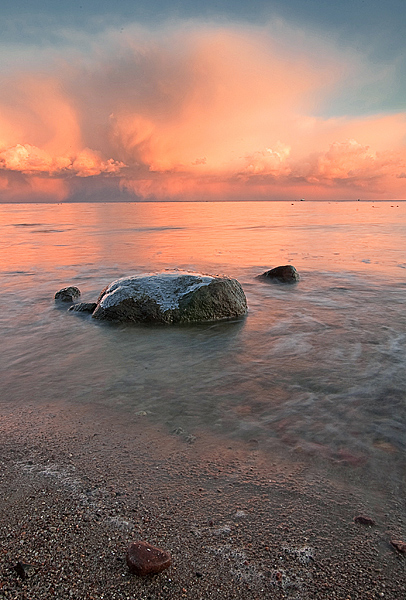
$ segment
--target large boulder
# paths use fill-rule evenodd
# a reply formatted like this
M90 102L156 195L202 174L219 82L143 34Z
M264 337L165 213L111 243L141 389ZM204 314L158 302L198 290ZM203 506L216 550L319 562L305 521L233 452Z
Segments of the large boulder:
M299 274L293 265L285 265L283 266L279 266L267 271L257 277L264 280L275 281L281 283L296 283L299 279Z
M122 278L113 282L103 290L99 297L96 308L93 313L93 318L118 322L171 323L180 323L210 321L240 317L247 313L247 304L245 295L240 284L237 280L224 277L215 277L193 273L171 272Z

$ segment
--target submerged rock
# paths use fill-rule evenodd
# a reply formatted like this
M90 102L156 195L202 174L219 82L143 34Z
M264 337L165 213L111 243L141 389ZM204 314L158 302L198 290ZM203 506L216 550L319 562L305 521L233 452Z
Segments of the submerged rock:
M96 303L86 303L83 302L72 305L70 308L69 306L69 311L80 312L93 313L97 305Z
M237 280L224 277L216 277L192 273L170 272L165 273L128 277L119 279L113 282L103 290L99 297L93 318L120 322L169 323L180 323L210 321L240 317L247 313L247 304L245 295L240 284Z
M74 286L70 286L60 289L55 295L55 300L59 300L65 302L73 302L73 300L79 298L81 294L80 289Z
M159 573L168 568L171 564L171 556L169 552L153 546L147 542L141 541L130 543L127 550L126 561L130 572L140 576Z
M258 276L259 278L267 280L272 280L277 281L281 283L296 283L299 279L299 275L295 267L291 265L286 265L282 266L279 266L272 269L263 273L263 274Z

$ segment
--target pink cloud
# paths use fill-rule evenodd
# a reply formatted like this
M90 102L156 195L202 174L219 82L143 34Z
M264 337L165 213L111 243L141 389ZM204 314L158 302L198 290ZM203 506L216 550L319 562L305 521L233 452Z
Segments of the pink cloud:
M44 173L50 176L63 176L67 174L72 174L81 177L86 177L98 175L102 173L109 174L117 174L125 167L124 163L110 159L103 161L99 152L93 151L87 148L83 149L75 157L59 156L54 156L43 150L35 146L28 144L17 144L16 146L3 150L0 154L0 169L11 171L17 171L26 174Z
M85 147L73 160L69 167L74 174L80 177L88 177L102 174L115 175L119 174L125 166L123 162L112 159L103 160L100 153Z
M153 33L131 26L124 37L113 31L94 41L92 55L76 55L75 60L61 58L48 73L13 74L0 91L0 198L24 195L35 197L42 187L48 198L55 189L56 198L68 198L80 189L79 182L91 177L98 191L103 180L117 180L117 188L145 199L180 199L285 198L312 194L316 198L344 197L362 191L372 197L405 197L404 176L406 169L406 114L368 116L363 118L321 118L318 109L338 92L346 77L362 64L361 58L338 49L325 40L315 41L304 32L286 29L201 26L194 24L178 24ZM87 198L92 185L86 184Z
M41 149L30 144L16 144L15 146L7 148L0 153L0 168L13 171L18 171L25 173L45 172L51 175L57 174L68 168L72 162L67 157L56 157Z

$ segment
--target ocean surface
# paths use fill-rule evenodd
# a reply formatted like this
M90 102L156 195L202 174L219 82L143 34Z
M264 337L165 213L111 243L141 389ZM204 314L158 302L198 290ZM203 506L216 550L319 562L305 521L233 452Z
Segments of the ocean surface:
M320 461L356 472L360 485L381 485L399 494L404 493L406 459L406 203L398 202L303 202L40 204L0 205L0 334L0 403L27 405L66 402L95 406L95 413L105 407L132 417L140 416L184 436L188 441L209 431L225 439L241 439L272 454L279 452L310 461ZM250 310L243 320L190 326L145 326L104 324L55 304L54 293L63 286L76 285L82 292L82 301L95 301L102 288L117 277L174 269L233 276L242 283ZM254 278L271 267L292 263L301 275L298 285L267 284Z

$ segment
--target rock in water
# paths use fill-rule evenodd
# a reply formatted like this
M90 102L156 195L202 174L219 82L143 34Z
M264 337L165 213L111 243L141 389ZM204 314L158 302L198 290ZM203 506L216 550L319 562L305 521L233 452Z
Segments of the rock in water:
M286 265L282 266L279 266L272 269L263 273L263 274L258 276L259 278L267 280L272 280L277 281L281 283L296 283L299 279L299 275L295 267L291 265Z
M104 320L123 322L128 321L150 323L181 323L211 321L241 317L247 313L247 304L245 295L240 284L237 280L224 277L216 277L192 273L170 272L164 273L129 277L116 280L103 290L99 297L93 318Z
M70 287L63 288L57 292L56 292L55 296L55 300L59 300L65 302L73 302L73 300L79 298L81 294L80 290L76 287L72 286L68 286Z
M73 305L68 309L69 311L80 312L93 313L97 305L96 303L85 303L81 302Z
M140 576L159 573L168 568L171 564L171 555L166 551L153 546L146 542L142 541L130 543L127 550L126 561L130 572Z

